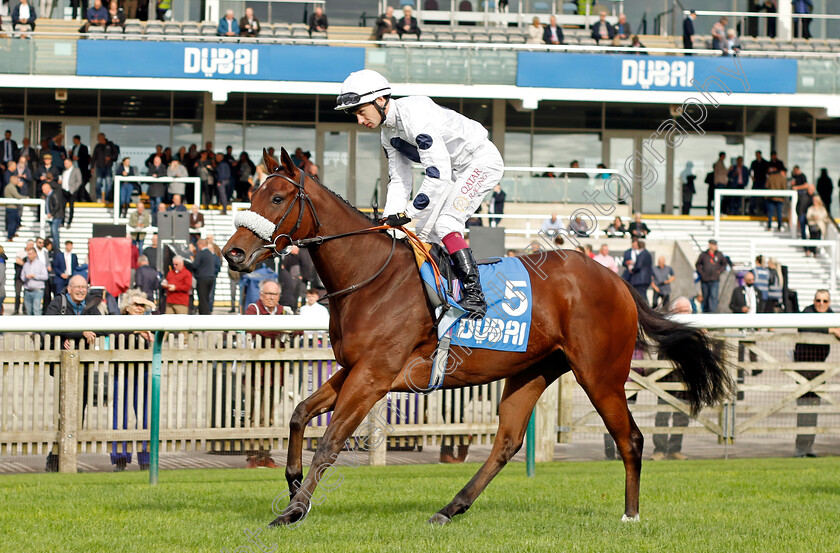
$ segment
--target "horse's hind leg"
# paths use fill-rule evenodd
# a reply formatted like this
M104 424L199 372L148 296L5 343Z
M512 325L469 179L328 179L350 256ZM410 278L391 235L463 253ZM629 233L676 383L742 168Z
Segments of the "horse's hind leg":
M551 373L547 369L547 365L543 363L507 379L503 396L499 405L499 428L489 457L476 474L448 505L443 508L430 519L430 523L446 524L456 515L465 512L490 482L502 469L521 447L527 425L534 407L543 391L555 380L559 373L554 369Z
M639 517L639 501L642 454L644 440L629 410L624 389L625 376L613 379L616 382L608 383L603 380L589 381L576 373L579 381L589 397L593 405L601 416L609 432L613 438L624 463L626 473L625 492L625 510L622 521L637 521ZM621 371L606 371L599 376L606 374L625 374Z
M290 429L286 469L286 476L289 487L290 497L294 496L303 478L302 465L302 452L305 428L312 418L332 410L335 406L341 388L347 375L347 371L342 368L334 374L310 396L296 406L289 423Z

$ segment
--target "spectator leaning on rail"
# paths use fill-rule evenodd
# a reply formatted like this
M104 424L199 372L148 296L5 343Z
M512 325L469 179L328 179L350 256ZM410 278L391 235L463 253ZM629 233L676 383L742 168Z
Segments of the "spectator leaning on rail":
M231 8L225 11L225 17L220 22L217 31L217 36L232 37L239 36L240 32L240 27L234 15L234 12Z
M189 307L189 297L191 289L193 277L189 270L185 268L184 258L178 255L172 258L172 264L173 268L167 273L166 277L161 283L161 287L166 290L167 294L166 314L187 314Z
M606 19L607 14L606 11L601 11L599 15L599 21L592 26L592 31L591 36L598 44L602 40L612 40L616 35L615 29Z
M326 32L328 28L328 22L327 17L321 6L316 6L309 20L309 30L310 34L314 32Z
M794 349L794 362L822 363L827 359L831 348L831 344L818 344L796 343ZM814 303L804 309L801 313L834 313L830 307L830 295L828 290L820 289L815 294ZM795 441L795 457L818 457L813 451L815 434L798 434ZM817 413L797 413L797 427L815 427L817 423ZM820 406L820 396L813 392L808 392L797 398L797 406ZM840 339L840 328L800 328L799 333L812 333L831 334ZM810 381L822 376L823 370L801 370L796 372L802 377Z
M268 279L261 282L259 286L260 293L259 298L256 302L249 304L245 312L246 315L292 315L293 311L289 308L278 305L280 294L280 287L276 281ZM253 388L251 394L252 401L251 412L255 426L261 426L267 422L273 425L273 421L261 420L263 412L255 414L254 400L267 385L273 397L275 387L282 386L282 370L279 374L280 380L275 383L273 363L267 366L261 362L251 363L253 373L251 381ZM266 467L271 468L275 467L269 450L261 447L259 449L246 451L248 468ZM261 348L275 348L282 347L287 338L287 333L271 331L263 332L249 331L248 334L254 337L260 336L262 340ZM268 369L268 378L266 378L266 369Z
M123 182L120 187L119 196L120 217L125 217L130 206L131 198L135 183L131 182ZM122 160L117 169L117 176L126 177L136 176L136 169L131 166L131 161L129 157L122 158Z
M696 262L695 268L700 277L703 301L702 308L704 313L713 313L717 312L718 302L718 295L720 275L723 273L727 265L725 256L717 249L717 240L711 239L707 251L701 253Z
M686 460L687 458L681 451L684 433L674 433L670 434L653 434L654 452L650 459L654 461L667 459L676 460ZM689 416L680 410L657 412L655 418L655 427L669 428L669 422L672 422L672 427L687 427L689 423ZM676 314L692 314L692 306L690 300L684 296L678 298L669 306L663 304L663 309L670 308L670 312ZM660 379L659 382L680 382L674 370L673 371ZM685 391L676 390L670 393L676 399L684 402L688 399ZM661 397L657 397L657 405L668 405L667 401ZM645 372L649 374L660 369L655 369Z
M564 35L561 27L557 24L557 20L555 14L550 16L549 24L543 29L543 42L547 44L556 45L561 45L564 41ZM538 23L538 18L535 18Z
M254 15L253 8L247 7L245 10L245 15L239 21L240 36L247 37L257 37L261 29L259 20Z
M110 401L112 405L113 425L115 429L120 428L118 420L122 419L121 429L133 429L129 424L129 390L133 390L133 409L137 428L147 429L149 411L143 406L147 405L145 393L148 393L148 386L144 385L142 395L140 391L140 382L149 383L148 374L149 362L134 363L133 372L128 365L122 372L123 382L114 377L113 395ZM154 313L156 308L154 303L148 300L146 294L140 290L133 289L127 291L121 298L121 313L125 315L136 316ZM153 338L151 331L142 331L119 333L113 345L119 347L124 342L130 349L137 350L147 349ZM111 462L115 467L115 472L122 472L131 463L132 455L128 450L126 441L122 441L122 449L118 451L119 443L112 442ZM141 470L149 470L149 462L148 441L143 441L141 451L137 451L137 461ZM123 390L124 398L119 398L120 390Z

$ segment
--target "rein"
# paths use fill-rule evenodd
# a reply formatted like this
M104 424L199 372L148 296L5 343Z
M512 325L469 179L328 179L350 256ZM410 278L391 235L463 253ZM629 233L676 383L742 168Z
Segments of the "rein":
M277 243L281 238L286 238L291 246L306 247L313 245L319 245L327 241L345 237L385 231L392 228L398 228L410 235L411 233L401 227L392 227L388 225L382 225L335 235L313 237L294 240L291 235L299 229L302 222L305 206L309 204L316 226L316 233L321 227L320 221L310 196L305 192L304 186L306 174L300 170L300 182L295 181L280 173L272 173L265 178L278 177L296 186L297 192L282 217L274 226L273 231L269 232L271 221L253 211L243 211L238 213L234 223L237 228L244 226L266 242L263 248L272 248L274 256L283 256L278 250ZM319 302L327 299L349 293L367 285L377 278L385 269L392 259L396 244L396 236L391 234L392 243L389 255L379 270L366 280L341 290L327 294L320 298ZM296 223L288 234L277 234L281 226L290 214L292 209L299 202L299 213Z

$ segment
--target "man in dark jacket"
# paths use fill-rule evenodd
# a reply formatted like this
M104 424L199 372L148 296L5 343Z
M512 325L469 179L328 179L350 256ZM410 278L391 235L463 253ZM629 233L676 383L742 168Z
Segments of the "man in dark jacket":
M683 39L684 49L693 49L693 40L692 38L695 33L694 22L697 16L695 10L691 10L688 16L684 19L683 26Z
M543 37L543 42L547 44L560 45L564 43L564 35L561 27L557 23L556 16L551 15L549 24L544 28Z
M413 15L411 6L407 5L403 7L404 16L399 20L397 30L400 37L406 34L415 34L419 40L421 33L417 19Z
M160 288L160 277L157 271L149 265L149 259L145 254L138 257L138 267L135 272L135 286L144 292L149 299L153 301L156 296L157 292Z
M592 30L591 37L600 44L600 40L612 40L615 36L616 32L614 27L606 20L606 12L602 11L599 16L600 20L592 26Z
M198 249L191 262L186 263L196 280L196 289L198 296L198 310L200 315L207 315L211 314L211 294L215 280L221 266L221 261L208 247L207 239L199 239L196 245Z
M55 189L49 184L45 182L42 186L42 192L46 199L46 209L50 225L52 241L56 249L59 249L60 239L60 229L64 221L66 201L63 192L60 188Z
M754 285L755 281L755 276L751 271L744 274L744 285L735 288L732 293L729 306L732 313L741 314L752 314L764 312L760 309L761 297L757 289Z
M328 27L328 22L326 14L323 13L323 8L320 6L316 6L309 20L309 30L310 34L314 32L326 32Z
M796 343L794 350L794 362L820 363L825 361L830 352L831 344L814 344ZM822 289L815 292L814 303L804 309L801 313L834 313L830 307L830 295L828 290ZM795 457L815 457L818 455L812 451L815 434L798 434L795 443ZM817 423L817 413L797 413L797 427L815 427ZM820 406L820 396L813 392L808 392L797 398L797 406ZM840 338L840 328L800 328L799 333L810 333L833 334L836 338ZM819 370L808 370L806 371L796 371L800 376L812 380L822 375L823 371Z
M55 296L47 308L45 315L100 315L99 306L101 302L101 298L88 295L88 283L80 274L70 278L66 292ZM69 350L77 348L82 341L91 347L97 336L95 332L80 330L68 332L52 332L50 337L59 337L62 349ZM46 465L46 472L58 472L58 458L56 454L50 453L47 458ZM83 410L87 403L87 394L88 386L86 372L83 383ZM85 325L79 325L82 329Z
M160 156L154 156L152 164L148 169L148 176L153 177L157 180L149 181L147 192L150 202L150 208L152 219L152 224L157 227L157 215L159 210L159 206L163 198L166 194L167 187L167 183L161 181L157 179L166 177L166 166L163 164Z
M645 248L645 244L644 240L634 240L631 249L627 250L624 255L624 265L626 268L623 278L628 281L644 300L647 305L647 291L651 284L652 280L652 258L649 252Z
M726 268L726 258L717 248L717 241L712 238L709 242L709 247L707 251L701 253L696 262L695 268L700 277L703 300L702 307L704 313L713 313L717 312L718 302L718 293L720 276Z
M98 142L93 151L90 162L92 171L95 171L95 177L96 195L101 203L105 203L106 199L111 196L113 179L112 166L116 160L117 156L116 148L114 144L106 139L104 133L99 133L98 138Z

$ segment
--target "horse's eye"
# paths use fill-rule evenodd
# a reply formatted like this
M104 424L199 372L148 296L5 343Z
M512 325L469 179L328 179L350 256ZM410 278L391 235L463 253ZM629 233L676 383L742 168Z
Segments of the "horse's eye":
M280 204L284 201L283 200L282 196L278 195L274 195L276 196L273 196L272 200L274 204Z

